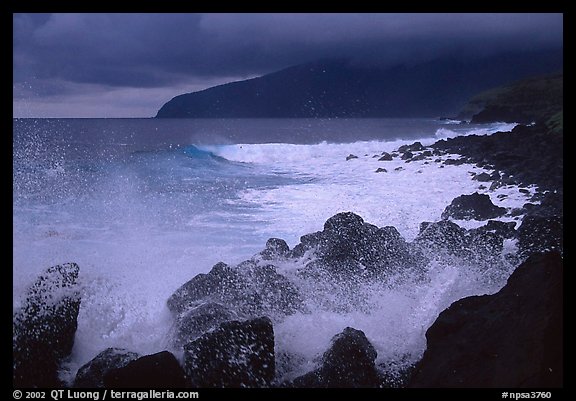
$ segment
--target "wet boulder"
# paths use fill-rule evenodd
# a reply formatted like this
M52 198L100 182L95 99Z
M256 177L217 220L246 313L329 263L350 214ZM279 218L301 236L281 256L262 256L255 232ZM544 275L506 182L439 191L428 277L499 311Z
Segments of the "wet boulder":
M248 294L246 290L248 286L245 280L237 270L219 261L208 274L199 274L177 289L175 293L171 295L167 302L168 308L173 312L179 314L196 305L207 301L211 301L223 304L237 304L239 300L246 301L247 296L253 302L259 302L253 294Z
M378 161L391 161L393 160L393 156L389 153L385 152L383 152L379 158Z
M347 257L361 257L364 246L367 242L371 240L371 235L378 229L374 226L366 225L361 217L353 213L340 213L328 219L324 224L323 239L319 245L319 254L323 257L329 259L343 259Z
M421 255L413 250L394 227L389 226L380 228L371 224L365 223L361 217L351 212L343 212L333 216L326 221L323 231L301 237L301 242L293 249L303 251L314 250L315 259L307 267L324 269L336 276L347 277L354 275L370 276L384 274L410 267L418 266L421 261Z
M504 237L499 233L481 229L467 230L448 220L442 220L434 223L428 222L423 222L420 226L420 232L412 243L417 248L427 255L432 254L438 256L454 256L475 264L491 264L498 263L497 259L501 257L503 249Z
M496 220L489 220L485 225L475 229L469 231L474 232L489 232L500 235L502 238L511 239L516 236L516 232L515 228L516 224L515 222L504 222Z
M540 204L525 211L531 216L548 217L563 216L563 191L556 191L554 192L538 193L534 195L533 200L540 202Z
M468 160L464 157L460 157L462 158L454 159L447 159L442 163L445 165L455 165L455 166L464 164L468 162Z
M28 290L21 309L13 316L13 383L15 387L62 387L57 373L61 360L69 355L73 347L81 299L77 281L79 270L78 264L73 263L51 266L43 272Z
M114 348L108 348L100 353L94 358L86 364L81 367L77 372L73 387L78 388L104 388L104 375L113 369L121 368L125 366L129 363L139 358L139 355L133 352L130 352L124 349Z
M183 388L186 384L184 372L178 361L174 355L166 350L155 354L144 356L135 360L131 361L123 367L112 369L104 374L104 387L109 388Z
M407 161L411 159L415 155L410 151L406 151L402 153L401 159L403 160L407 160Z
M468 231L468 245L467 250L469 253L469 260L480 266L485 265L493 266L497 264L498 260L501 256L503 251L503 237L499 234L488 231Z
M236 313L227 307L214 302L208 302L189 309L177 317L175 329L175 344L180 346L192 341L208 331L218 328L221 323L235 319L238 317Z
M202 336L186 345L184 357L186 371L190 387L214 387L218 388L243 387L269 387L275 375L274 333L272 323L268 317L262 317L242 322L234 321L221 324L219 328Z
M264 260L275 260L288 257L290 251L289 247L285 241L281 239L275 238L269 238L266 243L266 247L260 254Z
M425 222L420 225L421 230L417 237L414 239L413 244L427 253L436 253L460 256L464 256L468 244L467 231L463 228L448 220L431 223Z
M492 180L492 179L491 175L485 172L481 172L483 173L478 174L473 177L473 181L474 180L482 182L487 182Z
M417 365L409 387L530 388L563 387L563 261L558 251L533 255L515 270L504 287L497 294L468 297L455 302L449 308L442 312L426 333L427 347L422 359Z
M411 160L414 161L418 161L425 160L429 157L431 156L431 152L427 151L423 152L422 152L419 154L414 156Z
M466 220L474 219L477 220L487 220L493 218L502 216L506 214L506 208L500 207L493 204L488 195L475 192L475 193L468 195L462 195L454 199L449 206L447 206L441 216L445 220L449 219Z
M362 331L348 327L332 338L330 348L323 354L321 367L295 379L289 386L295 387L318 388L350 388L379 387L382 381L377 370L375 363L377 352Z
M409 145L403 145L398 148L398 151L400 152L413 151L411 152L417 151L421 151L425 149L421 142L417 141Z
M286 315L292 314L303 309L303 300L296 286L284 276L278 273L275 266L270 264L264 265L254 264L250 267L245 269L245 273L251 285L253 291L258 294L262 306L258 312L262 314L273 315L279 314Z
M521 256L526 257L534 253L555 250L563 252L563 219L558 216L543 217L535 214L533 215L528 215L523 218L522 223L518 229L518 249Z
M223 263L217 263L208 274L199 274L183 285L169 298L167 303L169 308L175 315L176 320L175 331L175 345L181 345L216 327L221 323L233 319L254 317L262 315L275 316L279 315L283 316L292 314L303 308L303 301L297 288L285 277L277 272L274 265L261 263L261 254L254 258L243 262L237 266L231 267ZM287 252L285 247L280 249Z
M323 243L325 239L323 232L317 232L313 233L306 234L300 237L300 243L295 246L289 255L293 258L302 258L307 252L311 251L316 250L319 245Z

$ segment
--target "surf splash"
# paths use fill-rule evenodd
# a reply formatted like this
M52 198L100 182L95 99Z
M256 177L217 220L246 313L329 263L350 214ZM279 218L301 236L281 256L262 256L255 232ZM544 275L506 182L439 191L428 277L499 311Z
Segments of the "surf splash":
M373 140L349 143L285 144L184 145L134 151L133 146L117 146L85 143L77 145L51 141L39 134L32 149L28 140L14 147L13 270L14 309L18 308L25 290L45 267L72 261L79 264L82 301L74 349L65 376L72 379L77 369L107 347L121 347L145 355L171 348L170 331L173 321L165 301L180 286L198 273L206 273L219 260L234 265L261 251L269 237L281 237L293 248L304 234L321 230L325 220L339 212L352 211L376 226L394 226L408 242L416 238L422 221L436 221L454 197L476 191L489 194L495 204L506 207L520 206L531 196L509 186L490 191L471 179L472 174L486 171L472 165L446 165L405 160L379 161L382 152L394 152L400 145L414 142ZM505 268L487 278L481 271L455 264L432 263L423 281L408 280L355 286L353 290L365 300L362 307L345 309L347 291L336 292L334 287L305 283L293 276L299 264L286 262L277 267L307 296L310 313L297 313L275 322L276 353L293 356L282 375L289 378L310 370L333 336L347 326L362 330L378 350L378 362L399 368L419 357L425 346L424 332L440 311L455 300L467 295L497 291L509 273ZM422 145L431 144L438 138L421 138ZM468 220L467 229L483 223ZM345 160L352 153L357 159Z

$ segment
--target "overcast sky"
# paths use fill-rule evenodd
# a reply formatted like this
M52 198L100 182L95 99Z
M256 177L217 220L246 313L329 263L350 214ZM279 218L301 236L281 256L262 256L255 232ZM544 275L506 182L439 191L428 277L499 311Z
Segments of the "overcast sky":
M416 63L444 56L475 57L503 52L542 49L562 46L563 14L369 14L15 14L13 18L13 95L14 117L153 117L164 102L179 94L195 91L226 82L254 77L292 65L327 57L350 57L362 62L367 61L385 64Z

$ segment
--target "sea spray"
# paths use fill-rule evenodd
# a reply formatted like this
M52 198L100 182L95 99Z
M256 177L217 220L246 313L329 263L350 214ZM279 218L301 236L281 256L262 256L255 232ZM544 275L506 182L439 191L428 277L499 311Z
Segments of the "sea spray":
M105 133L87 121L67 121L65 126L39 120L35 125L15 125L13 171L13 284L15 309L20 305L25 289L44 268L71 260L82 266L82 299L74 348L65 370L72 379L77 369L107 347L121 347L144 355L167 349L172 318L165 301L182 284L220 261L235 265L261 251L269 237L281 237L293 248L302 235L321 230L325 221L338 212L352 211L378 227L394 226L408 242L418 235L422 221L438 221L443 210L456 196L477 192L489 194L493 202L508 209L523 205L535 190L521 194L513 185L490 190L488 185L471 180L472 174L487 171L473 165L443 165L449 155L437 155L433 159L406 162L397 155L390 161L377 161L382 152L394 153L400 145L420 140L424 146L434 143L439 123L424 122L431 127L420 139L417 132L407 140L389 140L396 135L381 127L370 132L366 140L343 143L251 143L239 140L224 145L205 142L195 148L206 153L185 152L187 146L199 143L183 122L173 122L180 127L149 132L152 121L130 122L141 126L128 130L111 120ZM415 281L407 278L335 291L321 283L306 283L294 276L301 263L284 263L277 269L308 293L309 313L297 313L275 323L277 349L286 355L287 376L310 370L333 336L347 326L362 329L378 351L378 363L415 360L425 347L425 330L443 308L459 297L496 291L506 280L506 269L487 276L470 265L431 263L423 280ZM355 291L365 300L355 308L348 304ZM470 132L476 126L450 126L456 133ZM472 220L457 222L468 229L484 223ZM503 221L518 221L520 217L504 216ZM388 173L374 173L382 165ZM346 162L349 153L359 156Z

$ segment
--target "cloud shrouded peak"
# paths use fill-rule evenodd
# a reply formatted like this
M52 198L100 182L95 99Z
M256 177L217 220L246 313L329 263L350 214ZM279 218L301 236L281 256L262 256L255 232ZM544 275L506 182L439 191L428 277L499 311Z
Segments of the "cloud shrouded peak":
M562 46L563 14L240 14L69 14L14 14L13 61L15 96L23 95L22 86L34 87L37 96L53 95L60 90L62 96L80 85L98 85L111 88L193 88L202 86L201 82L211 83L257 76L290 66L323 58L346 57L365 63L388 65L400 63L412 64L446 56L468 58L513 51L529 51Z

